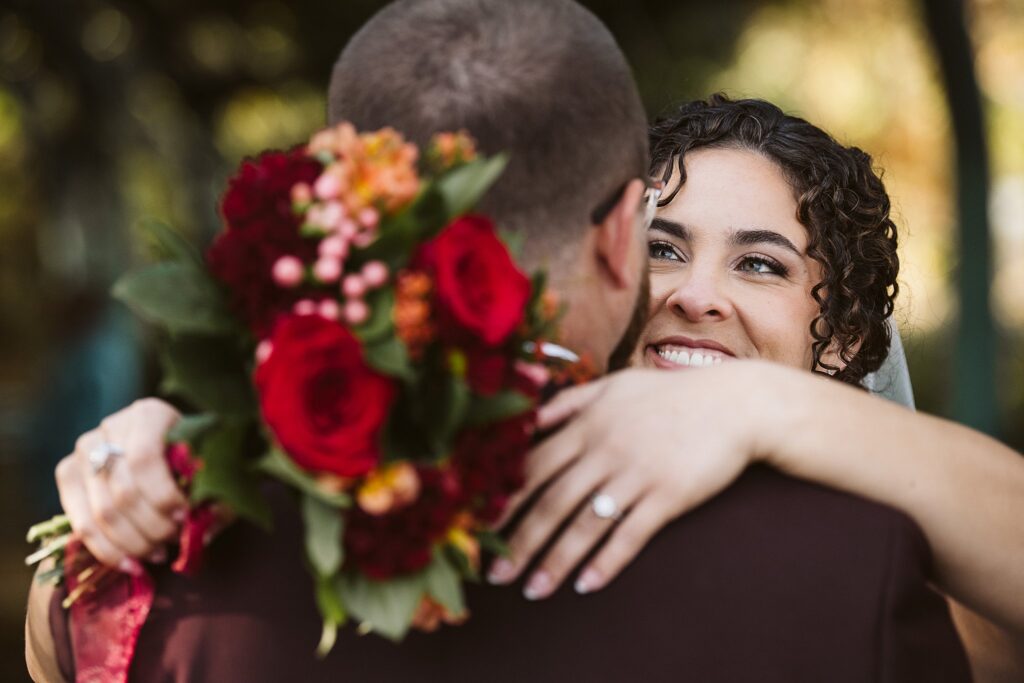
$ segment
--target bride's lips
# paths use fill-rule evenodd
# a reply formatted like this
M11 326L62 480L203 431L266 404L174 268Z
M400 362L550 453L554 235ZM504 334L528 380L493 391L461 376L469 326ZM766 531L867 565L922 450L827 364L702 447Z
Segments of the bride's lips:
M697 340L685 337L676 336L662 339L646 347L646 354L651 363L657 368L672 370L689 367L710 367L735 358L735 354L728 348L714 341L705 339Z

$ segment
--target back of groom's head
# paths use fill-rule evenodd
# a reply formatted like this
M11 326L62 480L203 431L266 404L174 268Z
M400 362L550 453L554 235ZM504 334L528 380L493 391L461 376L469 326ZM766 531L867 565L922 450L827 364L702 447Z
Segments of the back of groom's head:
M573 233L588 225L592 211L631 179L646 175L648 158L645 115L629 66L607 28L587 10L571 0L399 0L380 11L351 39L334 68L329 91L329 121L349 120L363 130L391 125L421 145L436 131L467 129L485 153L509 152L511 161L502 179L488 194L480 208L506 227L525 232L526 258L536 264L575 242Z

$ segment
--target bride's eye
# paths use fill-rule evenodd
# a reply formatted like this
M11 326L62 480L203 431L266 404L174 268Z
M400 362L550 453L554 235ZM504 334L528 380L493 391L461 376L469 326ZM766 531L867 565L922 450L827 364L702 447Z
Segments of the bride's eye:
M656 260L674 260L681 261L682 257L676 248L672 245L668 243L655 241L649 243L649 258Z
M738 267L739 271L759 275L773 275L784 277L789 274L789 269L778 261L762 256L746 256L741 261Z

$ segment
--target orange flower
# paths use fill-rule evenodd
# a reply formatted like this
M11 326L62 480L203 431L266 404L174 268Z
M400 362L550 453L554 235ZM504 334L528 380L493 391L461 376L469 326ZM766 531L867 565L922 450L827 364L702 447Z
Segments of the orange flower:
M419 495L420 487L419 477L414 467L405 461L380 468L370 473L357 493L357 501L360 508L369 514L379 516L408 505L415 501Z
M434 632L444 623L450 625L460 625L468 619L468 610L460 614L453 614L449 610L429 596L424 595L413 617L412 627L425 632Z
M464 129L457 132L445 132L436 134L432 139L427 152L428 161L435 169L443 171L462 163L467 163L474 160L477 156L475 141Z
M310 142L309 152L317 156L329 156L332 160L323 173L337 176L331 187L339 192L339 198L351 214L370 206L389 213L398 211L412 200L419 190L420 181L416 168L418 153L416 146L405 141L401 134L389 127L374 132L359 134L351 124L343 123L317 133Z
M420 357L424 348L434 339L435 333L431 318L430 296L433 286L431 278L426 273L405 271L399 274L396 283L396 301L394 311L394 320L398 337L405 343L412 358L416 359Z
M448 532L446 540L460 552L464 555L469 565L474 571L478 571L480 566L480 546L479 542L466 528L459 526L453 526Z

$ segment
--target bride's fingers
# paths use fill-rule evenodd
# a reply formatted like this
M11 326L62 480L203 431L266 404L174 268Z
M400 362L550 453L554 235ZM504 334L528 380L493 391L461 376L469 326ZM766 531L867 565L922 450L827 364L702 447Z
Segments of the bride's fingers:
M119 432L124 434L124 443L117 444L125 449L127 462L134 488L134 492L165 517L172 517L187 509L188 501L176 483L164 456L166 434L181 417L171 406L157 399L143 399L136 402L128 409L111 418L111 424L116 426Z
M100 563L109 566L116 566L127 572L139 566L135 563L132 567L132 562L123 551L105 536L93 518L82 480L82 473L77 456L72 454L66 457L59 463L55 472L62 507L69 519L72 529L88 550Z
M666 513L666 507L654 496L641 500L613 532L605 544L579 575L575 587L578 593L585 594L602 589L618 575L639 553L656 533L675 515Z
M536 492L578 458L583 449L583 432L575 425L570 424L564 429L548 438L532 450L527 456L524 475L525 481L523 486L510 500L502 516L494 526L501 529L516 514L523 503L533 497Z
M113 470L126 467L123 456L112 456L106 471L93 473L89 460L89 451L110 439L98 430L81 437L76 445L76 455L82 475L80 485L84 484L85 492L91 516L97 528L108 539L115 543L119 549L134 557L141 557L152 551L154 547L136 527L119 506L112 494L107 478L115 476Z
M589 464L580 463L568 469L530 507L508 542L509 555L494 561L487 578L493 583L504 584L515 580L558 528L573 512L579 504L585 498L606 479L605 471Z
M128 467L111 467L108 476L109 492L112 500L117 507L152 545L157 545L172 538L177 533L177 526L169 516L160 512L144 497L138 493L138 485L133 479Z
M644 489L642 482L624 477L618 477L600 487L597 492L615 503L618 512L613 511L613 517L604 518L598 515L592 503L584 504L570 526L564 531L527 582L524 593L527 598L533 600L546 598L558 589L566 577L618 523L616 517L628 518L628 511L642 496Z
M542 430L550 429L579 413L597 398L606 389L606 382L599 380L561 391L549 402L538 409L537 418L538 428Z

